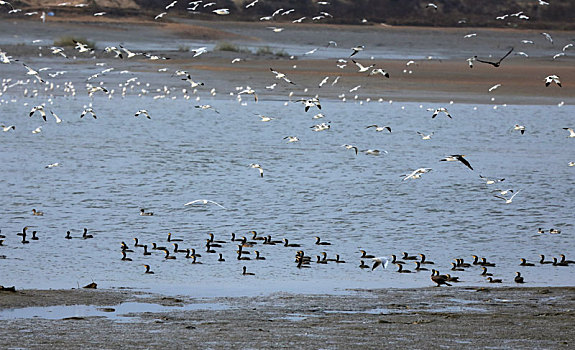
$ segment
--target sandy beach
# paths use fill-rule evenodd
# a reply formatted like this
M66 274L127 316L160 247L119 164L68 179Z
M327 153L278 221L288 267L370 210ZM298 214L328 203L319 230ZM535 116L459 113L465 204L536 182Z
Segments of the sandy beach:
M276 348L323 349L395 348L426 349L444 348L551 349L572 348L575 341L572 325L575 314L575 287L569 287L466 287L407 289L351 290L333 295L276 294L259 296L194 299L187 296L165 296L129 289L87 290L82 289L64 290L19 290L18 281L0 281L3 285L16 285L17 292L0 292L0 337L3 348L47 349L134 349L138 348L247 349L272 349ZM553 61L550 56L560 49L543 43L534 48L531 58L511 57L503 69L477 63L470 69L465 59L476 54L499 54L521 38L540 34L536 31L478 29L487 39L468 44L460 38L473 29L444 29L338 26L288 26L299 34L282 37L261 29L265 24L231 22L227 23L188 21L160 24L133 19L119 20L80 18L73 21L53 21L45 24L24 20L0 21L0 32L10 33L0 45L10 56L40 65L51 65L53 72L63 67L63 61L49 53L50 41L66 35L70 31L96 42L99 47L98 61L113 62L112 56L101 53L102 43L130 41L131 49L138 50L137 43L161 41L175 49L155 52L172 59L151 64L138 57L124 66L159 85L174 80L167 74L158 78L157 68L189 69L196 79L223 93L224 99L237 86L250 85L258 91L260 100L286 99L289 92L297 88L300 95L305 86L308 97L321 92L322 98L338 99L342 86L317 86L325 76L340 76L349 100L355 95L347 90L361 84L360 99L498 104L575 104L575 73L572 56ZM424 52L433 51L443 58L417 59L413 65L406 66L407 59L369 59L369 55L358 57L363 62L372 61L390 73L391 78L371 77L356 72L355 68L339 69L331 59L299 55L295 57L224 51L211 51L196 58L187 50L177 50L179 44L214 44L225 41L241 47L282 46L277 42L297 46L300 38L312 32L316 35L304 44L309 47L324 46L332 38L337 38L339 47L347 49L361 42L373 47L394 46L398 50ZM264 87L274 80L269 70L287 71L297 86L281 85L272 91ZM545 87L543 79L550 74L560 75L564 87ZM143 311L118 313L119 305L136 302ZM94 60L86 58L75 63L77 70L93 68ZM557 42L572 40L574 32L554 32ZM38 45L30 43L36 36L44 39L43 57L38 57ZM7 77L15 69L13 65L0 65L0 74ZM462 52L448 54L456 39ZM74 309L73 305L87 305L89 309ZM488 91L495 84L502 84L495 92ZM235 56L241 58L240 63L230 63ZM31 307L38 308L27 312L18 310ZM17 44L18 38L26 38L25 43ZM148 310L143 304L156 305ZM50 307L63 307L54 312Z

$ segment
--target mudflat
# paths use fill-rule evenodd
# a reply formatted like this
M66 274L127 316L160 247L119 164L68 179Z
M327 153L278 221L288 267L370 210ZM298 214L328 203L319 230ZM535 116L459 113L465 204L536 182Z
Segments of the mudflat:
M571 331L575 308L575 288L461 288L431 287L422 289L354 290L338 295L315 295L277 294L253 297L235 297L194 300L185 296L170 297L144 294L127 290L54 290L48 291L30 290L0 293L0 316L2 323L0 334L4 348L20 348L37 349L55 347L63 349L140 348L240 348L261 349L295 347L304 349L373 348L384 346L393 348L408 347L413 349L448 348L544 349L571 348L575 342L575 336ZM33 306L78 305L100 305L108 316L97 316L70 311L48 320L48 314L38 307L38 317L19 318L17 310L11 312L12 318L7 318L6 313L9 309ZM122 304L131 302L147 303L169 307L169 311L117 313Z

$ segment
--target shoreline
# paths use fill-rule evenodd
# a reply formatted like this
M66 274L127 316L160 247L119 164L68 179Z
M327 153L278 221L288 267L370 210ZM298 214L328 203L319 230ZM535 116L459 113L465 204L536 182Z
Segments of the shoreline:
M534 31L485 29L477 36L486 38L473 42L461 38L462 28L444 29L434 28L429 29L394 27L389 30L373 30L363 27L341 32L341 26L325 25L315 26L291 26L294 32L304 36L314 34L314 39L301 48L292 36L281 36L268 30L260 23L226 22L216 28L217 23L192 20L185 23L119 24L107 28L96 22L78 28L75 21L42 24L24 20L9 23L13 27L23 29L19 37L44 35L43 57L38 57L38 46L31 43L18 44L14 37L0 46L7 54L31 64L48 65L54 70L67 70L67 62L49 52L49 38L54 40L68 33L68 29L75 28L77 36L84 36L102 46L103 42L136 40L126 45L133 50L139 50L138 45L146 46L146 42L131 38L150 37L149 42L163 42L170 50L152 50L157 54L168 56L172 59L150 62L141 58L119 60L98 50L97 59L111 67L126 69L155 84L169 85L176 84L184 88L187 84L169 75L179 69L189 70L194 78L207 84L197 90L202 94L213 88L222 93L234 92L236 86L250 85L261 97L286 98L292 90L297 97L319 94L320 98L335 99L344 93L347 100L367 100L428 102L447 103L448 101L499 105L506 104L575 104L575 87L569 81L575 81L575 72L572 68L572 58L568 55L558 60L551 60L551 53L559 48L548 47L543 42L531 47L517 46L516 51L525 50L530 53L530 58L510 57L499 69L476 62L471 69L464 58L479 54L496 53L526 37L540 35ZM343 70L336 66L337 57L346 57L350 54L344 49L362 38L362 32L366 35L366 44L375 52L360 54L354 58L363 64L372 63L388 72L390 79L358 73L351 59ZM186 46L190 40L200 40L202 44L228 42L237 48L238 52L213 50L194 58L189 49L180 51L178 45L183 39ZM302 50L323 45L337 33L339 43L337 48L321 48L322 56L295 55L295 59L287 59L297 49ZM287 56L281 57L273 54L259 55L254 51L259 47L277 48L285 45ZM297 85L289 85L275 79L268 67L285 72ZM545 88L544 78L552 73L558 75L564 83L562 88L553 85ZM94 62L79 54L74 63L77 68L91 68ZM105 77L108 84L122 82L123 77L111 74ZM460 47L460 52L450 54L446 42L452 42ZM574 33L569 31L555 35L557 41L566 40ZM14 64L0 66L3 75L14 71ZM397 40L399 44L391 53L386 50L390 40ZM415 57L433 53L440 56L430 59L409 59ZM64 75L49 81L58 84L70 78ZM496 48L483 40L495 37L498 43ZM385 55L405 55L402 59L384 59ZM330 80L320 89L319 84L327 76ZM157 73L158 68L168 68L167 74ZM334 86L330 85L338 75L342 79ZM135 37L134 30L141 30L145 35ZM273 91L265 87L277 82L277 86ZM489 91L495 84L502 84L497 90ZM233 58L242 58L239 63L231 63ZM250 52L241 52L247 43ZM70 46L65 52L76 54ZM360 84L360 90L348 92ZM443 54L452 55L442 59ZM407 66L408 60L415 63Z
M357 348L376 345L409 346L416 348L432 348L440 344L447 348L484 347L537 349L546 348L566 348L575 342L575 336L569 331L575 311L575 287L507 287L485 288L453 287L430 287L419 289L386 289L352 290L347 295L308 295L277 293L265 296L209 298L168 297L126 290L69 290L0 292L0 313L4 322L0 332L8 347L41 348L47 346L57 346L63 349L82 347L132 348L187 345L191 348L281 348L297 344L299 348ZM51 319L36 317L5 319L6 309L16 306L29 306L86 305L101 306L99 315L81 308L69 308L69 313ZM130 304L136 302L144 311L118 314L122 304ZM160 305L153 311L146 311L145 303ZM19 337L8 336L19 333Z

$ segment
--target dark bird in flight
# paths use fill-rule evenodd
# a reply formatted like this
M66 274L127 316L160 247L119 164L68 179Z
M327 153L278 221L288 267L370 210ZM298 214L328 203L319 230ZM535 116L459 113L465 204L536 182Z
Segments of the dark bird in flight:
M483 60L477 58L477 56L474 56L476 61L492 65L495 67L499 67L502 61L509 55L510 55L514 48L512 47L505 55L496 62L487 61Z

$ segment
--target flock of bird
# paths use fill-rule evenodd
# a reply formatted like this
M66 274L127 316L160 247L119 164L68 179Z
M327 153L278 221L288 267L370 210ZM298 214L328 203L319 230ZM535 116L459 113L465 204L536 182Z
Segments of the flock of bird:
M270 235L259 237L256 231L250 231L251 239L245 237L237 238L233 233L231 240L216 240L211 233L203 247L181 249L184 241L168 234L166 244L151 242L149 246L134 238L134 246L121 242L121 261L134 261L137 254L148 256L158 252L166 260L187 258L194 264L221 262L231 259L243 262L267 259L256 248L260 246L275 246L294 249L294 265L300 269L310 268L314 264L342 264L352 260L342 253L330 258L320 247L332 244L315 236L315 242L294 243L285 238L274 241ZM11 93L10 89L23 89L24 96L38 97L45 93L50 96L46 103L32 106L28 114L29 118L39 117L47 124L49 111L57 125L63 121L54 110L58 105L53 103L57 95L76 96L77 90L73 81L66 81L61 84L50 82L67 71L47 73L48 67L36 69L21 58L16 59L0 49L0 63L10 64L23 76L20 80L3 79L1 95ZM358 268L372 271L381 266L385 269L390 265L395 266L397 273L413 273L430 270L429 265L435 265L422 254L413 256L404 251L401 257L372 255L363 250L361 255L353 256L359 263ZM343 70L350 60L356 68L355 73L365 75L366 79L379 75L392 81L393 77L383 68L361 61L362 54L368 52L366 45L360 44L350 48L349 56L338 59L337 66ZM131 93L144 97L155 93L153 99L170 98L176 88L164 86L153 91L149 83L143 83L135 76L119 84L121 97ZM85 91L87 97L94 101L95 96L102 95L111 99L117 91L100 79L116 69L110 66L86 78ZM49 50L56 60L70 61L95 57L97 51L87 43L76 41L73 49L53 46ZM146 52L138 52L119 44L104 49L110 60L131 60L167 61L169 57ZM461 256L453 259L451 271L462 272L481 267L481 274L490 283L503 282L498 278L494 278L487 268L496 264L473 255L474 261L467 264ZM179 83L186 82L186 88L181 88L184 99L189 100L206 84L195 79L191 72L178 68L172 75ZM290 88L299 87L300 83L289 74L270 67L263 67L274 84L287 84ZM476 56L466 59L470 67L477 62L500 69L513 51L512 46L497 60L486 59ZM313 109L321 112L322 106L319 95L292 99L293 91L289 96L289 101L302 104L305 113ZM434 267L429 278L438 286L460 281L459 277L448 274L442 274ZM522 189L493 189L493 197L510 204ZM249 86L241 86L231 93L241 104L247 104L241 97L245 95L253 96L254 103L258 103L258 92ZM446 162L458 162L471 171L475 170L465 154L451 154L435 160ZM402 181L416 180L433 170L428 167L421 167L401 175ZM445 106L428 109L430 119L441 118L456 119ZM539 265L566 266L574 263L563 255L548 262L542 255ZM196 199L182 205L190 207L201 205L212 205L225 210L225 206L211 199ZM366 132L392 133L392 125L372 124L365 126ZM98 119L96 108L91 103L78 112L78 118L88 117ZM563 86L557 74L550 74L542 80L545 88L555 83L559 89ZM191 12L212 7L217 3L189 2ZM275 17L291 15L294 11L279 9L261 21L272 21ZM152 119L153 113L139 107L134 109L134 117ZM313 132L329 131L332 126L330 122L322 122L310 127ZM64 239L98 239L84 228L82 236L73 237L69 230ZM491 178L478 175L489 186L502 183L505 178ZM375 156L389 153L385 150L371 149L361 150L364 154ZM264 167L255 162L245 166L256 170L260 177L264 177ZM219 113L215 107L207 104L197 104L195 108L202 111L209 110ZM341 147L359 154L360 146L344 143ZM229 9L219 8L210 11L216 15L229 15ZM18 235L22 237L21 244L28 244L27 226ZM523 125L516 124L511 128L523 135L528 132ZM291 135L283 137L287 143L300 142L299 136ZM2 132L16 132L16 126L1 124ZM209 51L203 47L193 50L193 57L197 57ZM257 113L262 122L273 122L276 118ZM318 252L308 256L302 247L320 248ZM430 140L434 134L417 131L422 140ZM150 261L146 261L144 274L154 274ZM518 283L526 282L519 270L513 280ZM520 268L536 266L521 258ZM564 127L569 133L568 138L575 138L575 130L570 127ZM317 84L320 88L333 77L325 77ZM140 216L154 216L152 212L141 209ZM155 20L164 19L168 11L155 15ZM218 256L218 259L205 260L201 254ZM247 271L247 265L242 265L242 275L255 275ZM6 6L15 11L11 4L0 0L0 6ZM43 212L33 209L32 216L44 216ZM561 234L560 230L551 227L549 234ZM164 8L168 10L176 5L177 1L172 1ZM284 32L284 28L270 27L276 33ZM30 132L37 134L42 132L42 125ZM44 166L48 168L57 167L61 164L57 162ZM244 6L248 8L258 5L256 0ZM232 245L232 258L228 258L230 251L223 249ZM33 231L31 240L38 240L37 231ZM430 3L425 7L437 10L437 5ZM0 235L0 245L4 246L5 235ZM319 112L312 118L320 119L325 116ZM336 41L330 41L326 47L337 46ZM547 33L541 33L551 42L553 38ZM338 83L340 76L334 77L332 86ZM413 262L413 271L407 268L408 262ZM328 17L330 13L322 12L319 16ZM217 93L213 88L209 93L214 97ZM304 18L298 18L293 23L301 23ZM361 87L357 86L348 91L355 92ZM94 16L102 16L106 13L95 13ZM571 48L570 44L564 47L563 51ZM328 7L328 2L317 2ZM341 94L340 100L345 101L345 95ZM494 84L491 91L500 87ZM540 229L538 233L546 233L546 230ZM198 95L196 101L201 101Z
M314 237L314 242L298 243L291 242L285 237L280 240L274 240L271 235L262 236L252 230L246 234L251 236L250 240L245 236L238 237L235 233L231 233L231 239L217 239L213 233L209 233L202 248L184 248L185 241L168 233L165 242L152 242L148 245L141 242L137 237L133 238L133 246L121 240L120 244L121 262L133 262L139 255L144 269L143 274L156 274L152 269L149 256L156 255L158 259L162 259L168 261L180 259L189 259L191 264L216 263L226 262L226 257L231 253L233 260L243 263L241 275L253 276L257 273L247 271L246 262L267 260L260 252L265 247L275 246L296 251L293 257L294 265L299 269L305 269L310 268L314 265L337 264L346 264L344 260L339 253L330 258L324 250L326 246L332 246L331 242L323 240L318 236ZM431 271L430 279L438 286L444 285L451 286L451 283L463 282L460 276L451 275L474 269L479 276L484 277L487 283L502 283L504 279L496 278L487 268L496 268L496 263L490 262L484 257L472 255L473 261L467 264L461 256L452 259L450 273L442 274L435 267L435 262L429 260L425 254L411 255L407 252L402 252L400 256L393 254L389 256L377 256L369 253L365 250L359 250L354 259L359 262L358 269L373 271L381 267L386 270L391 265L395 266L395 272L402 274L418 273L424 271ZM523 272L527 268L532 268L538 265L543 266L564 267L575 264L574 260L568 260L563 253L549 261L541 253L538 263L529 262L524 258L520 258L517 265ZM84 228L81 236L72 236L71 231L67 231L64 238L68 240L77 239L87 240L95 238L93 234L88 233L88 229ZM29 225L16 235L21 237L20 244L29 244L28 235ZM527 282L518 270L512 281L522 284ZM38 233L34 230L30 239L35 242L40 240ZM141 209L140 216L153 216L153 213ZM4 242L7 237L0 232L0 246L5 246ZM305 255L304 246L307 251L315 249L315 258L311 255ZM43 212L32 209L32 215L37 216L44 216ZM406 267L410 262L414 264L413 271ZM551 229L550 233L560 234L559 230ZM546 233L540 227L537 233ZM0 258L7 258L4 254Z

